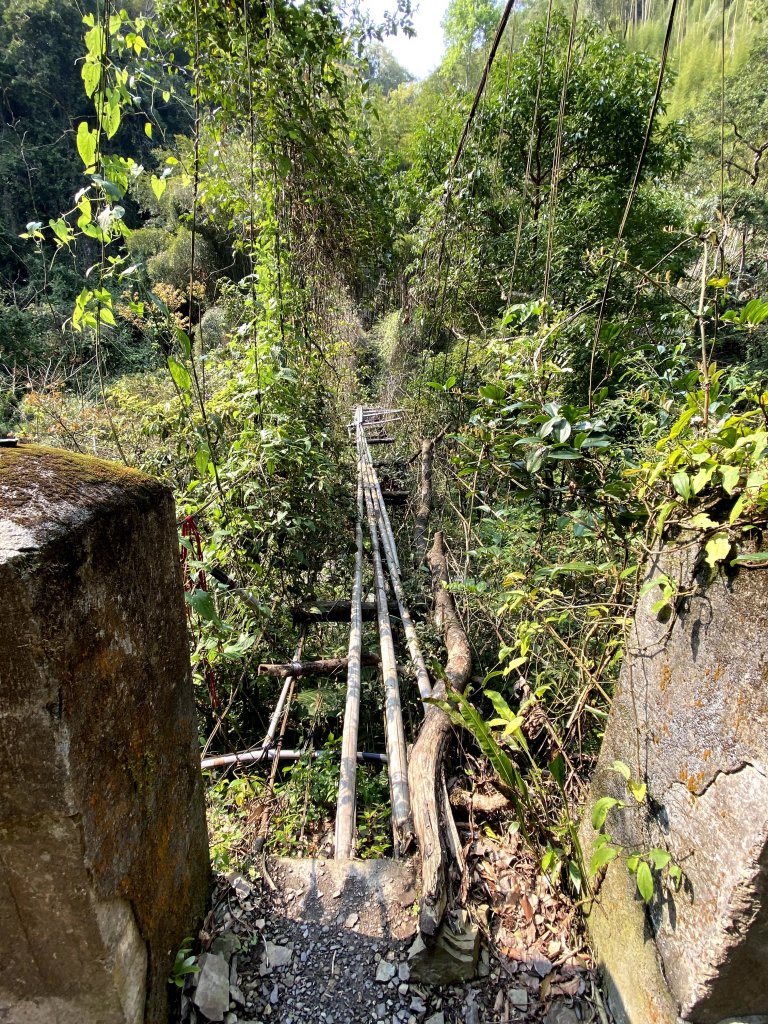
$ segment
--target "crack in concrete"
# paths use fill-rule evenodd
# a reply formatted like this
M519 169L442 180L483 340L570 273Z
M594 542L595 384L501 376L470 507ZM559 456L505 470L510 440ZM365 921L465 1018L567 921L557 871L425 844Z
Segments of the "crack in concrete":
M751 768L762 778L766 777L765 773L756 765L748 761L744 761L732 768L727 768L719 769L700 791L693 792L693 795L699 798L705 794L718 779L719 777L737 775L747 768ZM679 782L676 784L683 784Z

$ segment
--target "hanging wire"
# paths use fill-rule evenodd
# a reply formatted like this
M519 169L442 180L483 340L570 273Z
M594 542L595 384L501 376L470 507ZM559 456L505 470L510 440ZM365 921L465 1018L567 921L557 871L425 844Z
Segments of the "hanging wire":
M511 296L514 286L514 282L519 254L525 205L528 197L528 186L530 181L533 161L533 150L535 141L544 71L550 35L553 5L553 0L548 0L545 35L541 53L536 91L526 161L526 165L523 182L523 194L518 219L514 254L508 294ZM507 309L510 304L508 298Z
M457 147L449 169L442 203L443 211L442 219L443 227L437 259L437 276L441 275L448 230L448 208L453 195L456 176L480 102L484 94L489 74L516 0L507 0L495 33L494 38L479 81L469 113L465 121ZM429 251L436 228L433 224L424 247L422 258L422 274L425 270Z
M553 250L554 233L562 153L562 137L571 67L578 15L579 0L573 0L572 16L566 56L557 125L550 180L550 193L548 207L547 241L543 293L544 303L548 300Z
M253 78L250 45L249 0L243 0L244 38L246 62L249 132L249 201L248 205L249 223L248 253L249 257L249 281L251 301L251 317L255 317L256 303L256 288L254 255L255 237L255 211L254 207L255 185L255 134L253 104ZM258 404L258 418L259 428L263 429L263 418L261 388L261 375L258 336L254 328L252 351L256 376L256 388L259 393Z
M641 176L648 150L662 91L672 33L679 0L672 0L660 59L658 79L650 110L645 134L634 176L610 259L606 282L602 293L590 358L588 398L589 413L592 414L594 395L594 370L596 354L605 315L605 311L617 255L637 192Z
M200 45L200 23L199 0L194 0L193 10L194 22L194 71L193 78L194 98L192 198L189 283L188 288L189 328L191 336L195 289L195 266L197 235L197 217L199 201L200 177L200 126L201 122ZM190 366L207 446L209 460L213 469L215 484L220 496L223 510L226 516L226 500L220 480L205 400L205 355L202 322L199 326L200 346L200 374L198 370L194 351L190 351ZM201 307L198 301L198 314Z

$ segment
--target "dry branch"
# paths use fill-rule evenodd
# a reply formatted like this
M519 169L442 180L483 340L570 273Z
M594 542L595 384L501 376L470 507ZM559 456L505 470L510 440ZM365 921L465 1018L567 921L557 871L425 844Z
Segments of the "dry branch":
M432 482L434 447L434 440L425 438L422 442L421 453L421 476L420 503L415 517L414 534L414 547L417 565L421 565L425 558L427 542L427 529L432 507Z
M423 725L411 754L409 774L415 830L422 856L422 890L419 925L422 936L427 943L435 938L448 904L451 877L460 877L463 872L460 854L448 840L455 827L444 784L444 761L452 733L450 721L441 708L431 705L427 711ZM471 673L471 654L469 644L451 595L444 586L449 582L442 532L437 532L427 560L432 576L435 623L443 629L447 655L445 675L452 688L465 688ZM433 689L433 698L445 698L446 684L441 679Z

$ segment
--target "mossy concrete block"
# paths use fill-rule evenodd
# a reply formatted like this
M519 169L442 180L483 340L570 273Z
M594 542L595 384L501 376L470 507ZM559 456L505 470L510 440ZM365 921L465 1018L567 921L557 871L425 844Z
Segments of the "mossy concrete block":
M648 579L663 573L676 582L678 597L673 610L656 614L651 610L661 591L654 587L639 602L592 787L593 800L606 794L626 800L627 807L610 811L605 826L618 844L635 853L663 847L684 870L684 886L676 893L656 878L655 892L647 911L622 860L610 863L591 925L600 957L620 1003L644 1005L643 996L665 984L676 1014L697 1024L718 1024L728 1017L768 1015L768 631L767 574L761 570L713 571L703 565L697 547L668 548L654 558ZM647 800L639 805L627 794L622 776L610 769L615 758L628 764L634 777L647 783ZM631 1008L626 1017L634 1023L671 1019L669 1005L658 1018ZM581 832L589 847L591 827L586 822Z
M0 451L0 587L4 600L0 658L0 1022L12 1024L165 1024L169 1015L167 976L183 937L192 933L205 908L210 874L174 505L170 491L154 480L106 462L56 450L25 446Z

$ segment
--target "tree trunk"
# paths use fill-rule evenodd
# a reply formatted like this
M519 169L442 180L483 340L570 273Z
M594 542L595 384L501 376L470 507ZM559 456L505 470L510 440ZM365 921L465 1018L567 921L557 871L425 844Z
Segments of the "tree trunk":
M464 869L460 846L444 782L444 761L452 735L450 720L443 710L433 705L427 711L424 723L411 753L409 775L415 828L422 859L422 890L419 925L425 942L435 938L449 902L451 882L462 874ZM447 655L445 675L451 688L463 689L469 680L471 669L471 654L469 644L451 595L443 585L449 582L442 532L437 532L427 560L432 576L435 623L443 629ZM433 696L438 699L445 698L446 684L441 679L433 688Z

